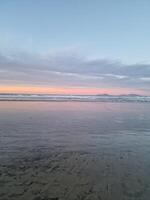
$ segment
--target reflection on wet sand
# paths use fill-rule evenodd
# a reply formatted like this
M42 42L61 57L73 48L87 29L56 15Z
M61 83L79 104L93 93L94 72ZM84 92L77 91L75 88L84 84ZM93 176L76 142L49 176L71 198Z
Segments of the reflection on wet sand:
M5 200L84 200L135 200L145 200L149 199L150 193L150 156L150 150L149 146L150 142L150 118L149 113L150 109L148 104L126 103L110 103L50 102L0 102L0 199Z

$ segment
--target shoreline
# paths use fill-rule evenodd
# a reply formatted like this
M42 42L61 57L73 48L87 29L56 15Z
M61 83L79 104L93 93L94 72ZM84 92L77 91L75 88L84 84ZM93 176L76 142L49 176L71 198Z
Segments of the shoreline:
M55 100L51 99L0 99L0 102L84 102L99 103L97 102L101 103L99 102L108 103L150 103L150 100L145 101L143 100L84 100L86 99L82 100L71 99L65 100L60 99Z

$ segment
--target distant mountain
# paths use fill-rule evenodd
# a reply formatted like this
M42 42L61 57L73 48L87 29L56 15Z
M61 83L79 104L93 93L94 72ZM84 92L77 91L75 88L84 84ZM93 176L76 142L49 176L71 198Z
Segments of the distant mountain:
M117 95L107 94L103 93L105 94L97 94L97 96L102 96L115 97L145 97L145 95L135 94L130 93L132 94L121 94Z
M130 94L123 94L118 96L130 96L134 97L141 96L141 97L146 95L133 94L132 93Z

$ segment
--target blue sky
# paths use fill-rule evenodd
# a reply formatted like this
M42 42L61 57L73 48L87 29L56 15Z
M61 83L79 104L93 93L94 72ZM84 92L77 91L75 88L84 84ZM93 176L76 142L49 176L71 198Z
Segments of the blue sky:
M150 34L150 22L149 24L150 16L150 0L128 0L124 1L118 0L76 0L78 1L70 0L25 0L2 0L0 3L0 44L1 48L21 49L23 50L43 52L55 49L59 49L69 47L78 47L85 51L89 52L94 56L98 56L112 59L119 59L125 62L149 62L150 42L149 36Z
M6 60L11 57L12 66L16 61L16 66L22 64L18 64L18 60L25 61L25 58L31 59L33 57L31 64L39 62L39 58L35 62L35 57L41 57L40 58L40 63L43 59L43 55L53 57L55 54L56 64L60 58L60 54L65 56L64 60L68 59L67 64L71 62L70 57L75 56L77 61L83 58L82 66L86 56L87 61L92 58L100 61L107 60L107 63L115 65L119 62L121 66L135 65L141 66L140 71L144 72L146 64L146 75L145 83L149 82L149 77L150 73L147 66L150 62L149 51L150 53L150 0L128 0L124 1L118 0L0 0L0 53L3 58L1 62L4 63L3 59L6 61L5 68L6 69L10 60ZM119 72L118 76L128 76L127 72L123 74ZM66 67L62 66L65 68L65 73L73 73L70 69L67 72ZM107 74L112 74L112 70L107 70ZM142 73L140 78L145 78L145 73ZM41 65L45 66L48 61L44 61ZM102 77L106 72L101 70L100 69ZM77 64L73 59L72 64L73 65ZM28 62L24 64L31 68ZM92 76L96 72L90 71ZM11 75L6 78L12 80ZM119 81L118 87L122 86ZM5 65L0 65L1 69ZM51 72L53 67L52 68L49 64ZM140 69L137 66L135 70ZM57 68L56 72L60 72ZM115 74L116 72L116 65L115 67ZM60 85L57 83L53 85ZM5 79L6 75L2 78ZM101 64L99 66L101 69Z

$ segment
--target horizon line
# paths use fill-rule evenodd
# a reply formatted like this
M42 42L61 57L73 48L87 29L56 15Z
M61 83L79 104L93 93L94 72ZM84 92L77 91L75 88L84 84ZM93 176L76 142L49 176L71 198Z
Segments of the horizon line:
M0 95L38 95L42 96L47 95L58 95L69 96L73 95L71 96L150 96L150 95L145 95L134 93L122 94L124 93L120 94L111 94L107 93L99 94L72 94L70 93L66 94L58 93L60 94L54 93L23 93L7 92L0 92Z

